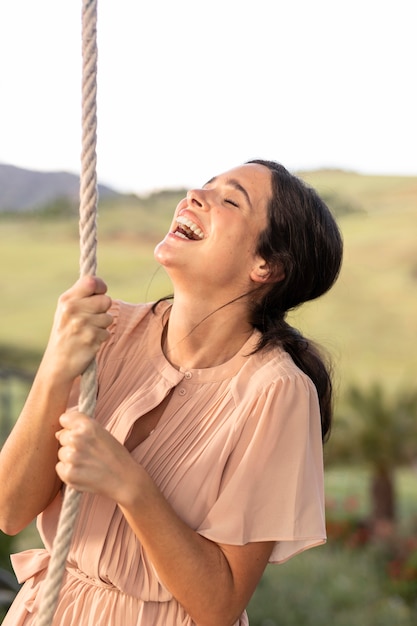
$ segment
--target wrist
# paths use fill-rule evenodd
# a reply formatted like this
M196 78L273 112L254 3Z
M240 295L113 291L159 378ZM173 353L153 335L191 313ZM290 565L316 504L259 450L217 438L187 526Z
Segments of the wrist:
M68 365L68 360L62 357L56 358L56 355L50 355L48 349L45 352L39 367L38 374L40 374L45 382L51 386L71 389L74 381L78 376L78 374L74 374Z
M119 506L125 511L136 516L138 512L143 513L149 505L151 498L160 496L160 492L146 470L129 455L129 462L124 465L122 478L119 484L116 500Z

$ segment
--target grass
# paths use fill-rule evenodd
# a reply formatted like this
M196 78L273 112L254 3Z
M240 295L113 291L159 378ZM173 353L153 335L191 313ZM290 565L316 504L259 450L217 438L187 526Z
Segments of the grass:
M251 601L248 610L251 626L320 626L324 625L341 626L351 626L356 623L365 626L411 626L416 623L417 613L417 606L412 606L399 596L387 592L379 567L379 558L372 547L356 551L327 545L304 553L281 565L268 566L260 584Z
M417 353L410 349L410 338L417 335L417 300L415 296L417 257L414 234L417 220L417 206L414 211L394 209L371 213L357 213L343 217L340 221L345 243L345 258L340 278L333 289L321 299L304 306L291 317L305 333L314 337L328 348L336 363L342 387L351 382L358 382L364 385L380 379L391 390L411 383L417 363Z
M416 208L417 184L417 177L395 176L362 175L354 172L341 170L322 170L301 173L300 176L324 195L335 192L353 201L355 205L370 213L381 213L386 211L391 213L396 211L400 212L409 211L415 214Z
M46 344L58 295L66 289L79 277L79 245L74 233L78 227L75 222L46 224L28 220L20 222L17 229L15 224L0 223L0 264L8 269L7 275L3 274L0 280L4 305L1 316L0 345L4 343L41 351ZM136 301L156 298L166 290L170 291L169 281L154 261L152 253L154 244L142 241L139 236L122 237L115 234L114 238L106 237L101 241L98 253L99 274L105 278L113 297Z

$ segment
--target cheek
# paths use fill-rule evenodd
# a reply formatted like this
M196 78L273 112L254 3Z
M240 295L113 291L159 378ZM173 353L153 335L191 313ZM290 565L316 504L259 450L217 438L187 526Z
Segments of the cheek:
M238 274L246 275L248 268L252 267L254 257L255 257L253 242L252 238L240 236L238 238L231 236L224 239L224 243L220 250L217 250L216 255L218 262L221 259L224 269L229 268L229 271Z
M218 247L219 253L221 249L223 256L229 259L240 260L242 255L246 255L247 251L250 247L249 244L241 234L228 233L228 234L224 236L221 245Z
M239 242L239 249L242 255L244 253L248 256L254 257L256 254L258 242L258 235L252 231L248 229L243 234Z

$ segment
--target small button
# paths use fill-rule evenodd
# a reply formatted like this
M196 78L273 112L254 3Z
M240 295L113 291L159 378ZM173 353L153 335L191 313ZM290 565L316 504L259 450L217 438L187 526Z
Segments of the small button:
M190 379L192 378L192 373L188 371L186 371L184 375L185 379L189 380Z
M180 396L184 396L186 393L186 389L182 388L180 388L178 392Z

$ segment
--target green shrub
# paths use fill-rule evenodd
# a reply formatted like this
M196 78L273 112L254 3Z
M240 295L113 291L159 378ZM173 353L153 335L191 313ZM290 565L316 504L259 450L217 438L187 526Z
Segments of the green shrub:
M356 623L365 626L413 626L417 619L417 606L406 602L394 589L387 589L385 572L381 568L380 554L372 545L360 550L328 545L307 552L294 558L287 563L268 567L257 590L250 603L248 611L251 626L351 626Z

